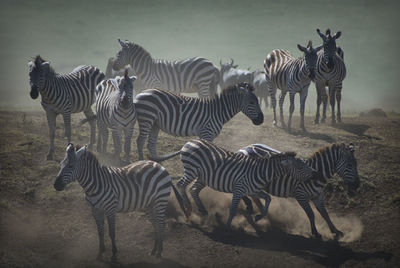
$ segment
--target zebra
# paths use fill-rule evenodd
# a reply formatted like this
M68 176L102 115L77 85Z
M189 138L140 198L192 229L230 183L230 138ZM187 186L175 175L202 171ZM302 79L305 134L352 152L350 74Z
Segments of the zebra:
M182 209L184 208L178 191L172 183L170 175L164 167L157 163L149 160L136 162L121 168L102 166L94 154L85 147L77 148L72 144L68 144L66 151L66 155L64 159L60 164L61 167L54 184L54 188L58 191L64 190L67 184L77 180L85 192L86 199L92 208L92 213L97 226L99 241L99 251L97 259L102 259L102 255L105 251L104 238L104 216L107 217L109 228L109 234L112 244L112 261L117 262L117 250L115 238L115 214L120 212L125 213L133 211L146 211L155 230L155 242L151 254L160 257L163 247L163 234L165 226L165 214L171 190L173 188Z
M276 92L278 87L281 91L279 101L281 126L285 128L286 127L283 116L283 105L286 94L289 92L290 102L288 126L289 131L291 128L291 122L294 109L294 99L296 93L300 93L300 113L301 117L300 126L302 130L305 130L304 121L305 102L308 94L308 88L311 82L311 80L315 78L315 71L317 59L317 52L322 49L322 45L316 48L312 48L312 43L310 40L306 48L298 44L298 49L304 53L304 56L295 59L289 51L277 49L269 53L264 61L265 75L274 115L273 125L277 126L276 111Z
M288 175L281 176L267 184L264 190L269 194L280 197L290 197L295 198L308 216L310 223L312 235L321 240L321 236L318 232L315 225L314 214L308 202L311 200L328 225L331 232L335 234L336 239L343 237L343 233L334 226L324 205L323 192L327 184L327 180L337 173L348 184L350 189L358 189L360 182L357 167L357 162L354 153L355 149L352 143L347 146L344 143L340 144L334 144L327 146L321 148L310 156L306 161L307 165L316 170L318 175L312 179L302 182ZM248 156L262 159L272 157L280 152L264 144L253 144L240 149L238 153ZM266 203L262 209L268 208L271 198L268 196ZM259 201L257 205L261 208Z
M94 116L91 106L94 101L94 93L96 85L106 76L97 68L93 66L80 66L76 68L71 72L67 74L57 74L50 65L50 62L45 60L39 55L29 62L29 73L31 90L30 95L32 99L37 99L40 92L41 98L41 104L46 113L49 130L49 135L50 143L47 158L49 160L53 159L54 149L54 141L56 125L56 118L58 114L62 114L64 121L65 135L69 143L71 140L71 113L83 112L88 119ZM91 133L89 146L92 147L95 141L95 122L90 122Z
M326 93L325 87L329 87L329 97L331 108L331 120L332 124L336 124L335 113L335 98L337 102L337 121L341 123L341 112L340 107L341 97L342 83L346 76L346 69L342 49L336 46L336 41L341 35L341 31L339 31L332 36L330 29L327 29L326 34L321 33L319 29L317 29L317 33L323 39L323 51L318 52L317 66L315 78L315 82L317 94L317 106L316 117L314 123L318 125L320 117L320 109L321 101L323 104L323 109L321 121L323 124L326 119L326 110L328 97Z
M136 120L136 110L133 101L133 83L137 77L134 76L128 77L128 69L126 69L123 77L118 76L113 79L106 79L99 83L96 88L96 99L95 103L96 111L97 123L99 131L97 146L97 151L102 153L106 152L108 137L108 128L111 128L114 143L116 159L119 159L121 151L121 136L124 131L124 139L125 143L124 148L125 154L124 161L129 163L130 158L131 140L133 133Z
M150 153L150 159L161 161L166 156L158 156L156 149L158 133L160 129L170 134L178 136L194 136L211 141L218 135L224 124L230 120L234 115L241 111L249 117L255 125L259 125L263 123L264 117L256 97L253 92L254 88L250 85L246 83L240 83L229 87L222 91L220 95L212 99L202 99L183 96L166 91L155 89L149 89L137 95L134 102L136 109L139 128L139 135L137 141L137 146L139 155L139 159L143 159L143 149L146 138L148 137L148 149ZM180 152L175 152L174 155Z
M118 39L121 47L114 60L113 70L121 70L126 65L130 64L144 89L155 88L166 90L177 93L198 93L200 98L213 97L216 95L219 78L219 70L214 66L212 62L204 58L196 57L187 59L180 61L170 61L153 59L149 52L137 44L127 41L124 42Z
M275 155L267 159L249 157L242 154L230 152L216 145L209 141L200 139L196 139L188 142L179 150L184 169L184 175L177 183L177 189L183 199L183 205L186 216L189 217L192 211L192 207L186 193L186 187L195 180L193 185L190 189L191 194L199 211L203 216L208 214L199 196L200 191L207 185L215 190L233 194L229 217L227 223L227 227L230 228L232 220L236 213L238 205L241 199L245 202L249 210L251 210L251 200L247 197L248 195L255 196L262 198L269 198L268 194L263 190L266 184L287 173L301 181L310 180L312 176L316 175L314 170L307 165L304 161L295 157L296 153L290 152ZM256 216L256 220L260 219L265 216L267 211L263 210L261 214Z

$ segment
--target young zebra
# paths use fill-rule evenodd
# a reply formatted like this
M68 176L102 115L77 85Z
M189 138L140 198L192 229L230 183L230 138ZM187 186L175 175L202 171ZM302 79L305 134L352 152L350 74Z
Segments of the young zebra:
M317 171L318 176L314 177L310 180L302 182L288 175L281 176L267 184L265 188L266 192L275 196L284 197L291 197L295 198L306 213L310 222L312 234L317 238L322 238L315 227L314 214L308 201L312 200L319 212L327 223L331 231L337 239L343 236L343 233L336 228L333 224L324 205L323 194L326 185L327 179L331 178L335 173L342 177L349 186L354 189L358 188L359 184L359 178L357 168L357 162L354 156L354 146L351 142L349 146L334 144L324 147L317 151L306 160L307 165L311 167ZM266 145L260 144L252 144L241 149L237 152L247 156L261 158L261 159L268 158L280 152ZM268 208L271 199L269 196L263 209Z
M49 160L53 159L54 149L54 141L56 125L56 118L58 114L62 114L64 120L65 130L65 135L68 141L71 142L71 113L83 112L88 119L94 116L91 106L94 100L94 92L97 84L104 79L104 75L98 68L91 66L80 66L76 68L71 72L67 74L57 74L50 65L50 62L44 60L38 54L34 60L29 62L29 68L30 84L31 88L30 95L32 99L37 99L40 92L41 98L41 104L46 113L49 129L49 133L50 143L47 158ZM95 122L90 122L91 133L89 146L93 145L95 141Z
M336 124L335 113L335 98L337 102L337 121L341 123L341 114L340 107L341 97L342 83L346 75L346 69L343 57L343 50L336 46L336 41L341 35L340 31L331 36L330 28L326 30L326 35L322 34L318 28L317 32L323 41L323 51L318 52L317 67L315 80L317 95L317 108L315 122L317 124L319 123L320 115L320 106L323 101L323 112L321 122L324 123L326 119L327 96L325 87L329 87L329 98L332 112L331 119L332 124Z
M122 131L125 135L124 139L125 141L124 149L125 153L124 161L129 163L130 159L131 140L133 133L136 120L136 111L133 102L133 83L136 78L135 76L128 77L128 69L126 69L123 77L116 76L116 78L104 80L96 86L96 101L95 101L97 121L99 132L97 146L98 152L104 153L106 152L108 137L108 128L111 128L114 142L115 152L116 159L120 159Z
M86 149L86 146L76 150L73 144L69 144L66 150L66 155L64 159L61 163L61 168L53 187L58 191L64 190L65 186L72 181L78 181L85 191L86 199L92 207L92 212L97 225L99 241L99 253L97 258L101 259L102 255L105 251L104 238L104 216L107 217L109 228L109 234L112 244L112 260L114 263L117 259L117 249L115 239L115 214L121 212L127 212L143 210L147 212L150 220L155 230L155 243L151 255L161 256L163 245L163 235L165 224L165 213L167 206L170 193L172 187L183 210L183 204L178 192L172 183L171 178L166 169L156 162L150 161L140 161L121 168L102 166L97 159L95 155Z
M137 44L127 41L124 42L118 39L121 46L121 50L117 54L114 60L113 70L119 70L130 64L135 74L141 82L143 89L156 88L166 90L177 93L198 93L200 98L215 97L219 80L219 69L213 65L213 63L206 59L197 57L193 58L189 58L181 61L169 61L153 59L151 55L143 48Z
M274 115L273 125L277 126L276 113L276 92L278 87L281 91L279 101L281 126L286 127L283 116L283 105L286 94L289 92L290 100L288 127L289 131L291 128L291 122L294 109L294 99L296 93L300 93L300 113L301 117L300 126L305 131L304 120L305 103L308 93L308 88L311 82L311 80L315 78L315 71L317 59L317 52L323 47L321 46L314 49L310 40L306 48L298 44L297 48L305 54L303 56L297 59L293 57L289 51L277 49L268 54L264 62L265 74Z
M232 220L236 213L239 202L242 198L247 206L251 208L251 202L247 195L256 196L262 198L270 198L263 189L267 183L287 173L301 181L305 181L316 175L314 170L308 166L303 160L295 158L296 153L290 152L276 155L266 159L256 158L245 156L241 154L230 152L206 140L193 140L186 143L180 151L182 161L184 168L184 176L178 181L177 186L183 199L186 215L190 216L192 209L190 202L186 193L186 188L191 182L195 181L190 190L190 192L201 214L206 215L207 211L199 197L200 192L206 185L218 191L229 193L233 193L233 196L227 226L230 227ZM255 219L259 219L266 215L266 209Z
M240 83L223 90L220 96L212 99L204 99L194 98L178 95L170 92L154 89L146 90L136 96L135 102L139 128L139 136L137 140L137 146L139 154L139 159L143 159L143 148L145 141L148 136L148 147L151 159L162 161L165 156L158 156L156 150L157 136L160 129L170 134L178 136L194 136L211 141L218 135L224 124L230 120L236 114L241 111L251 119L255 125L263 124L263 114L259 105L257 97L253 94L254 88L246 83ZM175 152L174 155L180 152Z

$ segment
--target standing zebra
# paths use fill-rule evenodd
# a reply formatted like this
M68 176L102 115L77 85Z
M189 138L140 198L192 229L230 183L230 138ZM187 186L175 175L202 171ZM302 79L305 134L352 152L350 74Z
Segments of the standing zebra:
M301 181L308 180L315 175L315 171L307 165L303 160L295 158L296 154L292 152L275 155L267 159L249 157L242 154L230 152L206 140L193 140L186 143L180 151L182 161L184 169L184 176L178 181L177 186L178 190L183 198L186 216L190 215L192 208L186 192L186 188L191 182L195 181L190 190L190 192L201 214L206 215L207 211L199 197L200 192L206 185L218 191L229 193L233 193L231 208L227 224L229 228L236 213L239 202L242 198L248 207L251 206L251 200L246 196L250 195L262 198L269 198L268 194L263 190L266 184L287 173ZM259 219L266 215L267 208L259 215L255 219Z
M170 193L172 186L182 209L183 205L178 192L172 183L170 175L164 167L157 163L152 161L140 161L121 168L102 166L97 159L95 155L86 149L86 146L76 150L73 144L69 144L66 150L66 155L64 159L61 163L61 168L53 187L58 191L64 190L65 186L72 181L78 181L85 191L86 199L92 207L92 212L97 225L99 241L99 250L98 259L102 259L102 255L105 251L104 238L104 216L107 217L109 228L109 234L112 244L112 261L117 261L117 249L115 241L115 214L119 212L123 213L142 210L146 211L155 230L155 243L151 255L161 256L165 223L164 219Z
M296 93L300 93L300 113L301 117L300 126L305 131L304 120L305 102L308 94L308 90L311 80L315 78L315 69L317 61L317 52L323 47L321 46L314 49L310 40L306 48L298 44L297 48L305 54L303 56L297 59L293 57L289 51L277 49L268 54L264 62L265 74L274 114L274 119L273 123L276 127L277 122L276 117L276 92L278 87L281 91L279 99L280 115L281 126L285 127L283 115L283 105L286 94L289 90L290 102L288 128L290 131L292 116L294 109L294 99Z
M317 124L319 123L320 115L320 106L323 101L323 112L321 122L324 123L326 119L327 96L325 87L329 87L329 97L331 108L331 120L332 124L336 124L335 113L335 98L337 102L337 121L341 123L341 112L340 107L341 97L342 83L346 75L346 69L343 57L343 50L336 46L336 40L341 36L341 32L339 31L332 36L329 28L328 30L327 28L326 35L322 34L318 28L317 32L323 41L323 51L318 52L317 68L315 80L317 95L317 108L315 122Z
M106 153L108 137L108 128L111 128L115 150L115 155L117 159L120 159L122 131L125 135L125 144L124 148L125 154L124 161L129 163L130 158L131 140L133 133L136 120L136 111L133 102L133 83L136 78L135 76L128 77L128 69L126 69L124 77L117 76L116 78L104 80L96 86L96 99L95 104L96 108L97 122L99 131L97 147L98 152Z
M322 238L318 232L315 225L314 214L308 201L312 200L319 212L327 223L331 231L337 239L343 236L343 233L336 228L332 222L324 205L323 194L327 181L330 178L336 173L344 179L344 180L351 188L356 189L359 185L359 178L357 168L357 162L354 156L354 146L351 142L349 146L334 144L324 147L317 151L306 160L307 165L316 170L318 175L312 179L302 182L288 175L281 176L267 184L265 188L266 192L275 196L284 197L291 197L295 198L306 213L310 222L312 234L317 238ZM260 144L252 144L241 149L237 152L245 155L262 159L272 157L280 152L266 145ZM263 209L268 209L271 198L268 196L266 203Z
M143 48L137 44L127 41L124 42L118 39L122 49L117 53L113 67L114 70L119 70L130 64L134 72L144 89L155 88L166 90L177 93L198 93L199 97L205 98L208 97L215 97L219 80L219 70L208 60L200 57L190 58L180 61L169 61L153 59L150 54Z
M62 114L64 120L65 132L68 142L71 142L71 113L83 112L88 119L94 116L91 106L93 103L95 94L94 93L96 85L104 78L104 74L97 68L92 66L80 66L76 68L71 72L67 74L57 74L50 65L50 62L44 60L38 54L34 60L29 62L30 71L29 72L31 89L30 93L31 99L37 99L40 92L41 98L41 104L46 113L49 129L50 144L47 159L49 160L53 159L54 149L54 141L56 125L56 118L58 114ZM90 122L91 133L89 146L91 147L95 141L95 122Z
M255 125L263 124L263 114L259 105L257 97L253 94L254 88L246 83L240 83L223 90L220 95L212 99L204 99L194 98L178 95L170 92L154 89L145 90L143 93L138 94L134 102L135 103L139 127L139 136L137 140L137 146L139 154L139 159L143 159L143 149L146 138L148 137L148 147L151 159L162 161L163 156L157 156L156 148L158 133L160 129L170 134L178 136L194 136L211 141L218 135L224 124L230 120L236 114L241 111L251 119ZM174 156L179 152L174 152Z

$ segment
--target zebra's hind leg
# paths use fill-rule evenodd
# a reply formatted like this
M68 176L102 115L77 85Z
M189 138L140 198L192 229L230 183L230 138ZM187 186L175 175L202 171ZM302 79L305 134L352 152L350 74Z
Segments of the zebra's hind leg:
M152 122L138 120L139 130L139 135L137 139L137 147L139 158L139 160L143 160L144 159L143 152L144 145L147 137L148 137L150 130L152 127Z
M89 145L89 149L92 150L94 144L96 139L96 124L93 119L95 117L93 112L90 106L88 109L84 111L84 113L86 117L89 121L90 127L90 136Z
M165 212L167 207L168 201L168 199L165 200L156 202L154 206L152 207L148 213L149 215L149 219L153 226L155 231L154 235L155 237L154 242L154 246L151 252L151 255L158 257L156 258L161 258L161 254L163 249L163 237L165 226Z
M305 103L307 98L308 92L308 86L307 88L303 88L303 89L300 94L300 117L301 115L300 128L304 131L306 131L305 126L304 119L305 107Z
M253 214L254 211L251 199L246 196L243 196L242 198L244 202L246 205L246 210L248 214Z
M109 227L109 234L112 244L112 255L111 262L117 262L117 250L115 238L115 213L113 213L109 215L108 214L107 219Z
M149 134L148 143L147 147L151 157L157 157L157 142L159 130L159 128L155 122L152 127Z
M337 89L336 91L336 95L337 109L337 120L340 124L342 122L341 117L341 105L340 107L341 99L341 89Z
M289 93L290 101L289 114L288 127L287 127L289 132L290 130L291 132L291 125L292 117L295 107L294 101L295 99L295 91L291 90Z
M201 182L198 180L196 180L196 181L190 189L190 192L197 206L200 213L204 216L208 215L208 213L206 209L199 196L200 191L206 186Z
M122 130L116 127L113 127L112 131L112 135L114 144L114 158L118 161L119 165L121 161L120 156L122 149L122 137L121 139L122 134Z
M107 150L108 140L108 130L107 126L103 124L104 123L98 121L98 124L97 122L99 132L97 146L97 151L102 154L105 154Z
M97 258L98 260L102 260L102 255L105 251L104 236L104 213L102 210L92 207L92 213L95 220L98 232L99 244L99 252Z
M186 193L186 187L196 178L193 176L189 176L191 175L186 174L186 170L185 168L185 173L183 177L177 182L176 187L178 190L183 200L184 207L186 207L186 208L187 219L188 221L192 211L192 207L191 205L188 197Z
M237 185L234 190L233 193L232 202L231 204L230 211L227 223L227 228L230 229L232 221L235 216L236 215L238 206L240 201L243 197L244 196L242 187L241 185Z
M48 123L49 131L49 136L50 142L49 147L49 151L47 155L47 160L51 160L53 159L54 149L54 142L56 126L56 120L57 114L51 111L46 111L46 115Z
M257 215L256 214L255 221L256 222L258 221L267 215L269 206L271 201L271 198L269 194L263 191L261 191L261 192L257 194L257 196L264 199L265 200L265 204L261 212L261 214Z
M335 234L335 239L337 240L343 237L344 235L343 233L336 228L332 222L326 209L324 205L323 197L321 195L314 199L313 198L313 203L314 203L317 209L321 215L325 220L327 223L329 227L331 232Z
M275 127L277 126L276 109L276 88L273 88L269 87L268 92L269 90L269 95L271 99L271 107L272 105L274 119L273 120L273 126Z
M130 157L131 143L132 135L133 137L134 126L132 125L131 127L127 128L124 130L125 134L124 142L124 150L125 154L124 158L124 162L129 163L130 161Z
M279 97L279 102L280 116L280 120L281 126L282 128L286 128L286 125L284 121L283 110L283 106L284 102L287 92L288 91L281 91L281 93Z

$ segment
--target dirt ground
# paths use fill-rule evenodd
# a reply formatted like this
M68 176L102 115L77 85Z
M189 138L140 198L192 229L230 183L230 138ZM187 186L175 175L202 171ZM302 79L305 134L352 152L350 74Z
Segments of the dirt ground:
M400 116L391 114L388 118L348 116L343 118L343 123L332 126L328 124L312 125L312 116L306 117L307 132L298 131L298 117L294 117L293 130L291 134L280 128L273 128L270 110L266 113L264 125L255 126L242 114L238 115L223 128L214 143L233 151L252 143L264 143L282 151L295 151L301 156L306 157L319 148L335 142L355 143L361 184L355 195L348 195L341 178L335 176L329 183L325 196L327 208L335 225L346 235L339 241L334 241L327 226L315 209L317 228L323 236L322 241L312 238L307 217L296 201L291 199L273 198L268 217L258 223L260 230L257 234L243 216L243 208L233 222L233 230L227 231L223 226L227 216L231 195L218 193L208 189L200 194L210 212L207 220L195 215L187 223L176 203L175 195L171 194L164 243L163 257L159 259L149 256L153 243L153 229L143 213L118 214L116 232L119 264L110 264L111 246L106 232L106 253L102 262L96 260L98 244L96 227L80 185L72 183L62 192L56 192L53 186L59 167L59 161L64 157L66 141L63 137L63 125L60 117L57 124L55 161L45 161L48 145L48 130L44 112L18 112L2 111L0 115L0 267L251 267L318 267L322 266L343 267L400 267ZM158 150L164 153L179 149L189 138L173 137L160 133ZM73 115L73 136L74 143L83 144L88 142L88 125L80 127L78 123L83 115ZM183 172L179 156L162 163L174 178L179 178ZM132 153L132 161L137 161L137 154ZM108 150L113 150L111 141ZM133 152L137 148L133 142Z

